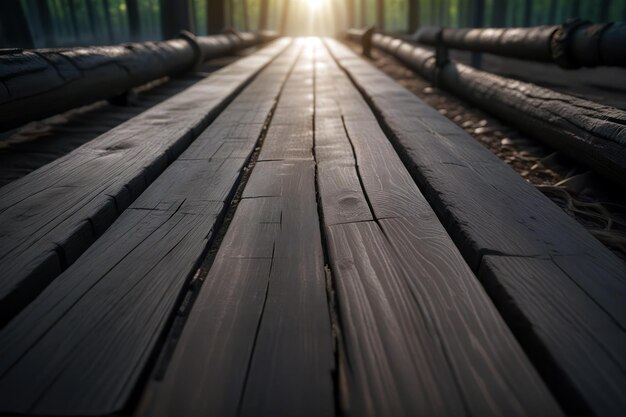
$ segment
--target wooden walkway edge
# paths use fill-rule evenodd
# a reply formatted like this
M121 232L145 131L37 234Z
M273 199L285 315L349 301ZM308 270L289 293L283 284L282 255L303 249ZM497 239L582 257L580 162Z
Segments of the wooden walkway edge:
M567 411L585 410L601 415L613 415L626 408L626 357L625 353L626 339L626 275L623 263L575 221L465 132L404 88L336 41L328 40L327 45L342 68L351 78L376 111L379 120L417 183L472 269L485 286L507 322Z
M287 46L289 40L279 40L258 53L242 59L173 97L126 122L50 164L0 189L0 267L6 278L0 281L0 316L4 322L15 314L51 281L78 258L130 204L162 172L241 90L252 78Z
M255 146L294 57L293 47L273 61L152 184L75 263L66 270L0 332L0 412L42 415L106 415L122 411L150 363L188 283L214 234L215 228L229 201L242 169ZM286 44L282 43L273 53L280 54Z

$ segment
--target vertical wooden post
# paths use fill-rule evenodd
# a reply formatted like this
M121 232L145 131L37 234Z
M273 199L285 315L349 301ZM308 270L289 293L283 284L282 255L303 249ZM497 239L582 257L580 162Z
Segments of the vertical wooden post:
M420 4L419 0L408 0L408 33L410 34L415 33L418 28L420 20Z
M376 0L376 24L378 31L383 32L385 31L385 19L384 0Z
M268 22L268 6L269 0L260 0L259 8L260 6L259 15L259 30L267 30Z
M15 48L33 48L33 41L25 14L21 4L19 0L0 0L0 47Z
M207 32L209 35L214 34L218 34L222 32L226 26L225 21L225 0L207 0Z

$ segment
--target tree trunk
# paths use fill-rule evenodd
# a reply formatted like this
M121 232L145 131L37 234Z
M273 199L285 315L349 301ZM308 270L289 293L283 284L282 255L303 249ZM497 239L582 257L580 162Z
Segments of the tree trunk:
M247 0L240 0L241 2L242 7L243 19L244 31L249 31L249 27L250 27L249 23L248 6Z
M93 5L93 0L85 0L85 3L87 12L87 16L91 34L92 36L92 42L96 43L99 41L98 36L98 22ZM46 2L41 2L44 3Z
M524 26L529 28L532 24L532 8L533 4L532 0L525 0L524 4L523 25Z
M556 24L557 17L558 0L550 0L548 16L548 24Z
M0 0L0 47L15 48L33 48L33 41L22 5L19 0Z
M473 7L472 14L472 26L476 28L483 27L484 25L484 16L485 0L474 0L472 3ZM477 68L481 68L482 57L481 53L473 52L471 58L471 63L473 67Z
M354 0L345 0L346 6L346 17L348 28L352 28L355 27L354 6Z
M377 28L380 32L384 32L385 30L385 19L384 0L376 0L376 24Z
M109 1L107 0L103 0L104 15L107 34L109 42L113 42L114 38L113 34L111 18Z
M472 21L471 23L472 27L478 28L483 27L484 23L484 14L485 0L473 0L471 4L472 4L472 12L471 17Z
M419 0L408 0L408 31L410 34L415 33L419 26L420 16Z
M291 0L284 0L283 5L283 11L282 13L280 27L279 32L282 36L286 33L286 29L289 10L289 1Z
M505 27L506 25L507 4L507 0L494 0L493 5L493 14L492 21L494 27Z
M580 0L572 0L571 3L571 12L569 17L571 18L575 18L580 16Z
M447 0L438 0L439 2L439 20L441 24L444 28L448 24L447 19L448 10L447 5Z
M611 2L610 0L600 0L599 22L600 22L604 23L609 21L609 14Z
M367 15L366 11L367 7L367 1L365 0L361 0L360 6L360 13L361 27L363 28L367 26Z
M183 30L192 30L192 27L190 19L189 0L175 1L177 0L161 0L161 20L162 36L165 40L176 36Z
M45 41L45 47L53 47L56 43L53 27L50 9L49 5L47 0L36 0L32 3L36 4L37 11L39 18Z
M75 39L79 40L81 36L79 32L76 13L75 0L68 0L66 4L69 10L69 14L70 18L72 32Z
M268 26L268 4L269 0L260 0L259 21L259 29L260 31L267 30Z
M225 21L226 21L225 16L225 0L207 0L207 28L208 34L218 34L222 32L226 26Z
M138 5L138 0L126 0L127 12L130 35L131 39L135 41L139 39L141 30L140 23L140 19Z

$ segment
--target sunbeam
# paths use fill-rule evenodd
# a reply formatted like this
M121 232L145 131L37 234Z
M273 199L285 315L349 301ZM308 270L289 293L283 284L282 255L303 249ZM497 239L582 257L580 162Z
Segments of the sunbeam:
M331 0L292 0L288 10L288 14L286 32L288 35L301 36L332 36L344 28L341 23L345 12L343 3Z

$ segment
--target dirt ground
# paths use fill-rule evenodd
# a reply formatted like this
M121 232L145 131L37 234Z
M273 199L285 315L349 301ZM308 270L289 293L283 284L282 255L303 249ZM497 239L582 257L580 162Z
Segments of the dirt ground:
M462 128L514 169L521 176L540 190L567 213L584 226L598 239L626 262L626 199L622 190L582 166L544 145L539 140L529 137L464 101L435 87L392 57L379 51L373 51L372 63ZM355 51L360 50L355 44L350 44Z

